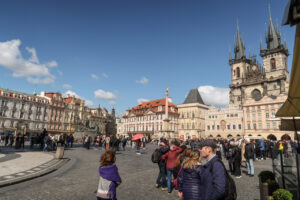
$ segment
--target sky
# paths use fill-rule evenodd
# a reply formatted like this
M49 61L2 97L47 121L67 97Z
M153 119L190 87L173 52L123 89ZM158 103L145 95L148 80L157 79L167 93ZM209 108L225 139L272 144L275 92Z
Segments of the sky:
M281 25L283 14L287 1L281 0L225 0L210 1L206 0L71 0L36 0L2 0L0 10L0 87L32 94L35 88L39 94L41 91L52 92L60 92L64 95L70 94L84 99L89 107L105 107L109 109L115 108L118 113L122 113L127 109L136 106L139 102L163 98L167 85L174 104L179 104L183 102L190 89L198 88L206 104L221 106L228 104L228 87L231 82L230 67L228 61L230 48L233 53L234 39L238 22L240 31L246 47L246 54L256 54L258 61L262 63L259 53L260 39L266 47L264 38L266 25L269 18L268 3L271 7L271 14L274 24L278 22L281 33L288 46L290 54L288 61L289 67L291 67L295 28Z

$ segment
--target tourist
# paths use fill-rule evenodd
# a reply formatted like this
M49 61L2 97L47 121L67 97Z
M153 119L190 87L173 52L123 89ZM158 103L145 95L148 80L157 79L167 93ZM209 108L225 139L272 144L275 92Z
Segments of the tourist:
M158 152L159 152L159 156L160 158L158 162L159 173L156 182L156 188L159 188L161 186L163 191L164 191L168 190L167 186L166 175L166 164L165 160L162 159L162 155L163 155L169 151L169 147L166 144L164 140L160 142L160 146Z
M206 139L201 142L201 148L200 152L202 157L206 159L206 164L200 167L201 174L201 181L199 189L200 189L201 193L201 198L198 199L205 200L219 200L224 199L225 192L226 178L226 170L221 160L216 156L214 152L216 147L216 144L214 140L210 139Z
M240 144L237 142L235 142L233 148L232 154L233 162L233 173L236 178L241 178L241 150L238 145Z
M110 137L108 136L106 136L105 141L105 149L108 150L109 150L110 144Z
M100 200L116 200L116 190L117 186L121 184L122 181L120 175L119 175L117 166L114 164L116 160L116 156L115 151L111 150L107 150L104 154L101 155L100 162L99 173L100 177L98 186L97 195L97 199Z
M122 144L123 150L124 152L126 147L127 142L127 138L124 137L122 140Z
M245 148L245 152L244 156L246 160L248 172L247 174L252 177L254 176L254 167L253 163L254 155L255 151L253 143L251 143L249 138L246 138L245 140L246 144Z
M227 149L227 158L230 172L231 172L232 175L234 171L233 160L233 151L234 141L232 141L228 144Z
M48 151L48 146L50 143L50 134L49 134L45 136L44 139L44 147L43 151Z
M178 196L184 198L182 199L195 200L201 199L201 195L200 184L201 181L200 176L199 166L201 165L201 161L200 152L198 151L193 151L189 154L186 154L185 158L182 164L182 168L180 171L178 178L178 190L179 188Z
M169 151L165 154L162 157L163 160L166 160L166 164L168 180L167 185L168 183L168 193L171 193L172 191L172 178L175 165L175 162L178 156L182 151L183 150L179 147L173 144L172 144Z

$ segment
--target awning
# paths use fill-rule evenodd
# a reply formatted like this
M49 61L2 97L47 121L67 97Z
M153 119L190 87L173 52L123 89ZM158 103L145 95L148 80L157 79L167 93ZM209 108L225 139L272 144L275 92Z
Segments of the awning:
M288 94L288 98L276 114L276 117L293 117L300 116L300 55L300 25L298 24L297 23L296 31L294 47L293 60L291 74L289 89Z

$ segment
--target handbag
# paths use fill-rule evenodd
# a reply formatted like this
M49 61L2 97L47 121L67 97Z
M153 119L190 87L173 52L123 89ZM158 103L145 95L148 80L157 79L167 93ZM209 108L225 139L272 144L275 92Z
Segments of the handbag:
M178 180L177 180L180 173L182 169L182 166L179 170L178 175L177 173L177 178L173 180L173 184L176 189L178 189Z

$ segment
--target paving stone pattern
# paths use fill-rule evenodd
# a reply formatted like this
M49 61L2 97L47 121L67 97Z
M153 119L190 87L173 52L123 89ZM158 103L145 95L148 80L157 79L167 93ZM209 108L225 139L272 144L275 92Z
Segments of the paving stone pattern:
M99 178L98 171L100 155L103 151L92 148L88 150L78 147L65 151L65 157L72 159L56 171L52 173L42 177L22 183L10 186L4 188L0 188L0 194L1 200L11 200L15 199L30 200L35 200L44 199L51 200L59 199L82 200L96 199L95 194L97 187ZM117 157L117 164L123 183L117 188L117 196L119 200L164 200L179 199L175 190L170 194L154 187L158 171L157 165L152 163L150 159L152 153L154 149L154 145L148 145L146 150L141 155L137 155L135 151L131 150L118 152ZM262 170L271 169L271 160L255 162L255 177L250 177L243 175L241 179L234 179L236 183L238 191L238 200L259 199L258 181L257 174Z

